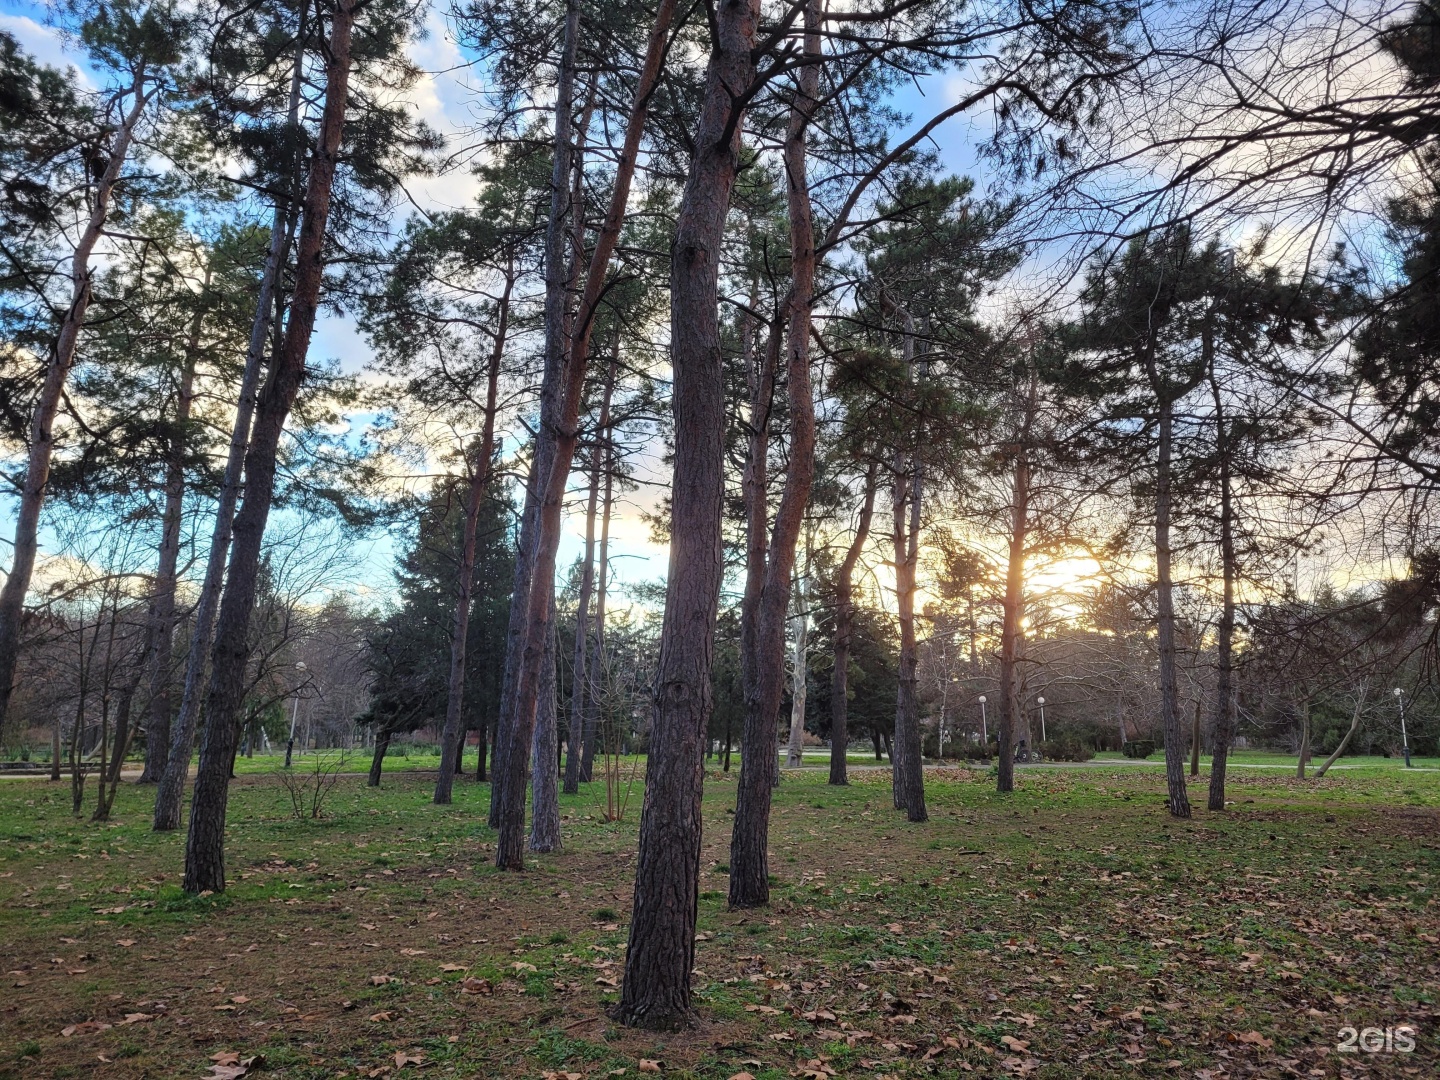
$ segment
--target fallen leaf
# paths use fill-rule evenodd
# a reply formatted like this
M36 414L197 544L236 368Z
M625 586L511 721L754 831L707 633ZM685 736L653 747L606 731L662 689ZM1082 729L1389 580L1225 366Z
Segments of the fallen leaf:
M1009 1035L1003 1035L1000 1041L1008 1048L1018 1053L1024 1053L1028 1052L1029 1042Z
M1260 1033L1254 1030L1235 1036L1237 1042L1256 1045L1267 1049L1273 1046L1273 1041L1266 1038Z
M371 1022L388 1022L394 1018L393 1012L389 1011L382 1011L370 1015L367 1019Z
M466 966L452 963L446 963L441 966L441 972L457 972L466 970Z
M488 995L492 993L493 987L488 979L468 977L461 982L462 993Z
M662 1072L662 1066L660 1061L640 1058L638 1068L641 1073L648 1073L657 1074Z
M116 942L116 944L121 947L128 948L136 944L135 939L121 939Z

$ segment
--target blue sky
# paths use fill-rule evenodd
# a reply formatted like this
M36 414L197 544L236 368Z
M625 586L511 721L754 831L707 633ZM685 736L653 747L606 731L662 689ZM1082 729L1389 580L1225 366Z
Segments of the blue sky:
M433 127L458 139L474 122L475 99L464 57L438 14L430 14L428 38L413 45L413 57L427 73L410 95L416 111ZM618 513L611 546L617 558L614 570L618 583L653 579L664 574L665 551L650 543L637 509L653 506L655 495L651 488ZM68 52L56 33L45 25L44 5L11 0L0 0L0 28L14 35L37 59L59 66L72 65L86 73L85 56ZM311 352L316 359L335 359L348 372L363 371L371 352L350 317L327 316L317 326ZM974 147L989 134L981 118L958 117L936 135L943 167L975 176L982 190L987 184ZM464 207L474 191L474 180L463 170L412 184L410 194L417 204L428 209ZM959 81L936 78L898 92L894 104L921 120L948 104L959 91ZM388 590L395 538L380 535L367 544L358 586L368 593ZM581 521L571 517L560 554L563 566L581 550ZM14 524L0 517L0 535L10 535Z

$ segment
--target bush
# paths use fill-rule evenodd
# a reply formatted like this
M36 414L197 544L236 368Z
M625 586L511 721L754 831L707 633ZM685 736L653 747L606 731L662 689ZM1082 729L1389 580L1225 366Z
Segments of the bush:
M1084 762L1094 758L1096 750L1086 741L1071 734L1063 734L1040 744L1039 749L1045 759L1055 761Z
M1125 743L1123 750L1125 756L1134 759L1144 759L1149 757L1155 752L1156 746L1154 740L1130 740Z

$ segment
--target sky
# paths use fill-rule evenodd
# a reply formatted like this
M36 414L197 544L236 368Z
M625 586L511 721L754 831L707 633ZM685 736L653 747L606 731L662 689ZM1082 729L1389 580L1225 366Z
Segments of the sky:
M425 38L411 44L413 60L426 73L408 95L419 117L454 142L461 142L478 117L473 73L441 16L432 10ZM612 527L613 580L619 587L664 577L667 549L650 541L649 527L639 514L655 507L665 477L657 454L650 457L650 484L628 497L628 503L618 508ZM44 5L21 0L0 0L0 28L12 34L37 59L56 66L74 66L85 78L88 66L83 52L68 50L58 34L46 24ZM345 372L364 373L372 353L351 316L324 315L317 324L311 348L313 360L336 360ZM399 536L381 534L365 542L348 588L364 596L387 595L393 583L391 572ZM945 168L974 175L982 190L986 185L975 147L988 133L975 127L972 119L960 116L936 134L935 144ZM468 170L458 169L442 175L421 178L406 185L411 201L428 211L461 208L469 204L477 185ZM946 105L961 91L957 81L934 79L906 88L896 95L895 106L921 119ZM566 566L581 552L584 520L574 512L567 518L559 565ZM0 507L0 536L13 535L13 508ZM42 546L54 547L54 534L42 536ZM908 129L895 132L894 139L902 138ZM402 206L401 217L411 208Z

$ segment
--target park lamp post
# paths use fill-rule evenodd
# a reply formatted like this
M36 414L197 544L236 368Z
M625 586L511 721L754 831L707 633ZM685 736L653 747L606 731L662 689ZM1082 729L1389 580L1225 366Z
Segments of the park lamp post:
M1397 686L1393 690L1399 709L1400 722L1402 738L1402 749L1406 769L1411 767L1410 751L1406 729L1403 699L1403 690Z
M292 716L286 750L284 768L291 768L298 710L299 694L298 685L293 695L292 708ZM295 668L302 675L308 669L304 661L297 661Z
M1044 707L1046 703L1046 698L1042 695L1037 696L1037 704L1039 707L1040 721L1042 733L1042 743L1047 742L1044 713Z
M980 706L982 723L982 747L988 746L988 731L986 719L986 706L987 698L984 694L978 696L978 702Z

